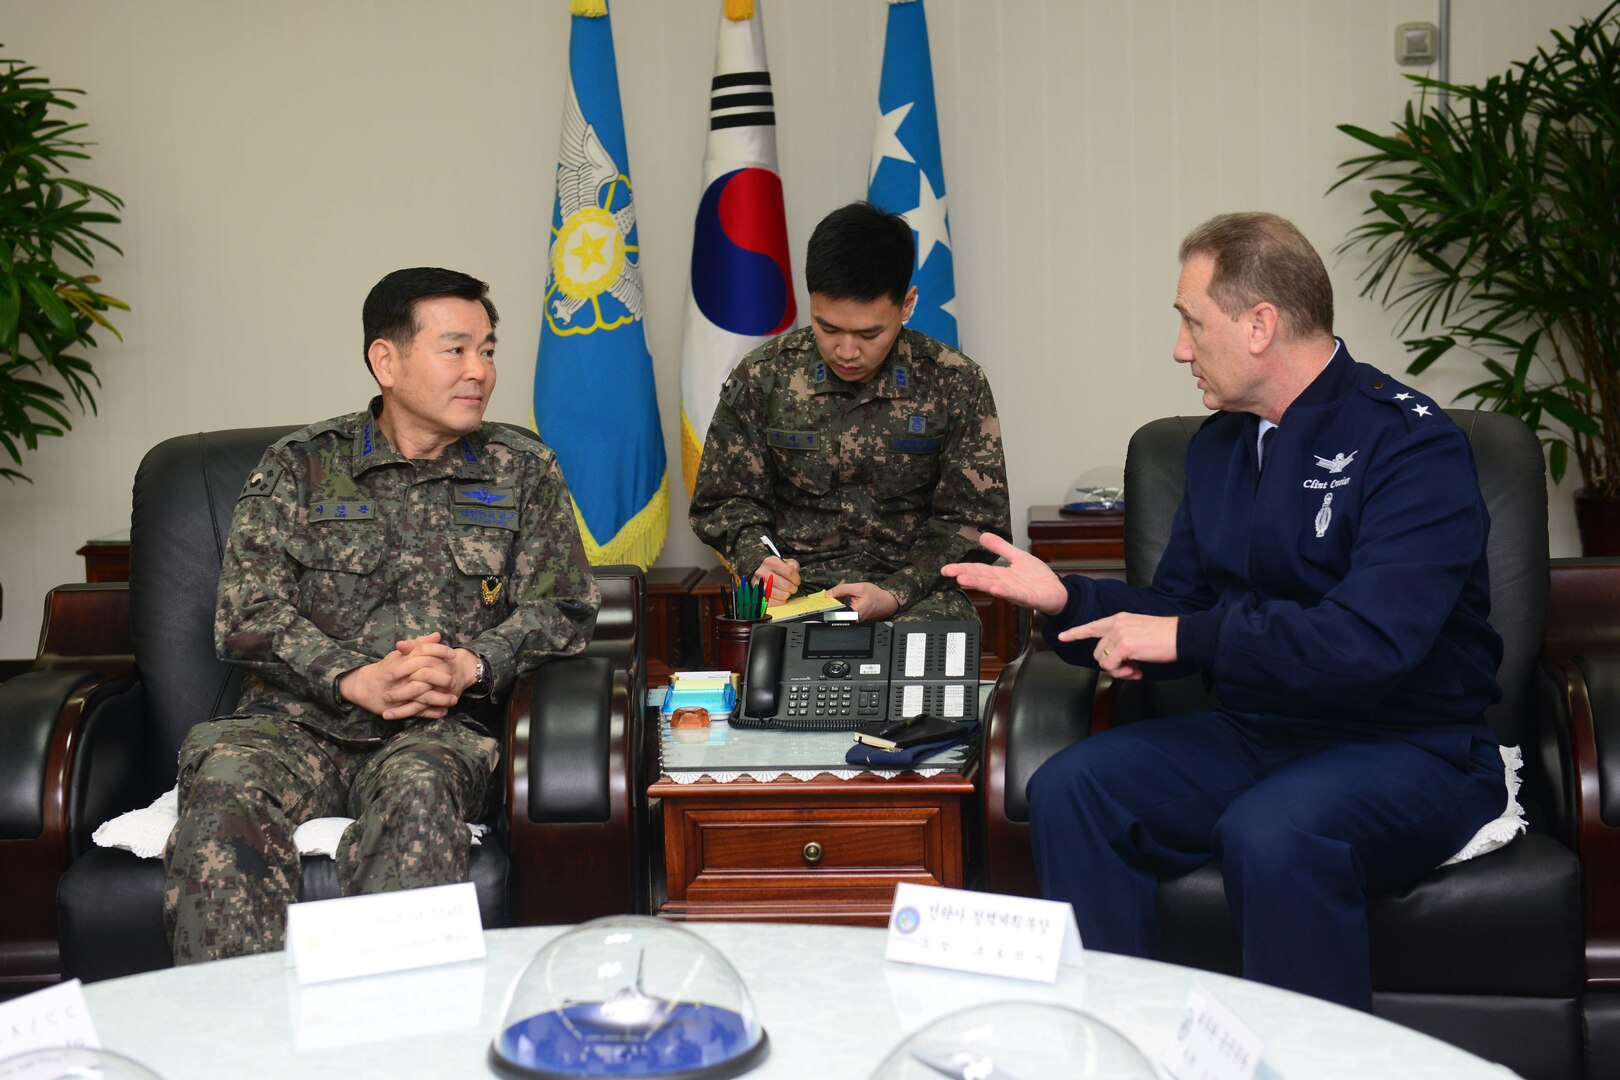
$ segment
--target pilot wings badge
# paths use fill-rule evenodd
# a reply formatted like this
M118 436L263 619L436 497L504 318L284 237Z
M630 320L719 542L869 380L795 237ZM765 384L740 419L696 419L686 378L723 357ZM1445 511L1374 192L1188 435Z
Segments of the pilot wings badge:
M1320 467L1325 469L1332 474L1339 474L1352 462L1359 451L1354 451L1347 455L1340 451L1332 459L1316 456L1316 464Z
M555 233L550 253L549 318L558 334L613 328L641 317L644 293L637 246L629 241L636 222L625 170L613 159L596 130L585 118L571 80L567 92L556 184L560 224ZM581 308L604 292L619 301L626 313L611 323L604 322L600 303L591 304L595 325L575 327L574 318Z

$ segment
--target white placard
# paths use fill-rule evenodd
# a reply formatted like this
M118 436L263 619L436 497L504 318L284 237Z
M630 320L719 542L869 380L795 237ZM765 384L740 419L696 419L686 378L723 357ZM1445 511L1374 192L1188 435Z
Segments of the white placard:
M303 986L288 982L295 1049L302 1053L458 1030L477 1026L481 1015L486 978L485 964L463 963L448 967L377 975L353 981Z
M28 994L0 1005L0 1060L44 1047L100 1047L80 980L73 980Z
M895 961L1054 983L1060 964L1082 965L1083 954L1072 907L1066 903L905 883L896 885L884 958Z
M944 717L948 719L962 717L965 713L965 687L959 684L944 687L942 711Z
M1194 984L1172 1040L1161 1059L1165 1069L1178 1080L1252 1080L1261 1058L1263 1042L1248 1026L1201 985Z
M469 882L293 904L288 907L287 954L300 982L305 984L480 958L486 953L475 887Z

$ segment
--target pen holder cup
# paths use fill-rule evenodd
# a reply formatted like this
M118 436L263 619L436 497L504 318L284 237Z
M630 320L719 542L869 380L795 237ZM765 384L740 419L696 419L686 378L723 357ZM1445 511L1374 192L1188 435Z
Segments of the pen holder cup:
M716 653L717 668L741 674L745 671L752 633L755 626L768 622L768 618L746 619L721 616L717 618Z

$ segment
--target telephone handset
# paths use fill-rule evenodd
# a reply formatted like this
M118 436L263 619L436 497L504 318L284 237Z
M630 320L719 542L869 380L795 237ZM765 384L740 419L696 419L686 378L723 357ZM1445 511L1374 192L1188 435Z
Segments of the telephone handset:
M925 714L959 721L977 719L980 627L976 621L937 620L893 623L804 622L758 625L751 634L742 708L732 719L733 726L805 730L850 730L880 727L891 722Z

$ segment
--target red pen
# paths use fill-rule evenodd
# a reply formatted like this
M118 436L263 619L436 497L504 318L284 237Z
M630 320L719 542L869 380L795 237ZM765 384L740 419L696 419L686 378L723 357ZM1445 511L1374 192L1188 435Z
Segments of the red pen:
M772 575L767 575L764 592L764 601L761 608L761 617L764 617L767 611L771 593Z

